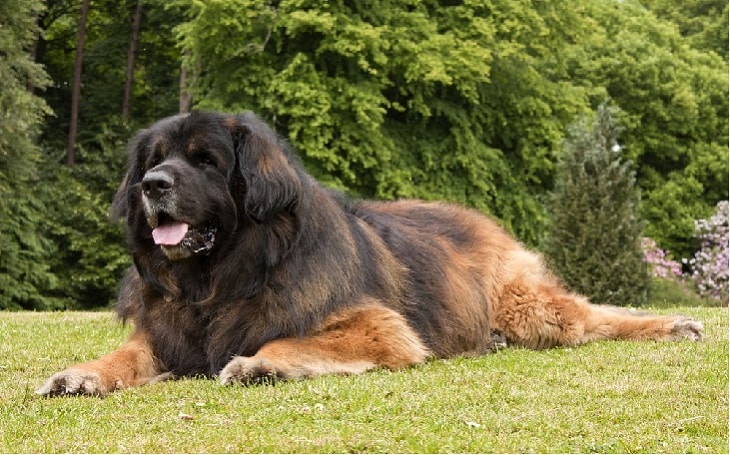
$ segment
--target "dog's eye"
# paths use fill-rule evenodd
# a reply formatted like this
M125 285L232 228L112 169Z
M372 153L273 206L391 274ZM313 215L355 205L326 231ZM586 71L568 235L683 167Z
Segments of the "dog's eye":
M162 162L162 160L161 156L157 153L154 153L149 159L147 168L150 169L154 168Z
M211 166L216 167L217 165L215 158L208 153L202 152L195 155L195 159L197 162L199 167L204 167Z

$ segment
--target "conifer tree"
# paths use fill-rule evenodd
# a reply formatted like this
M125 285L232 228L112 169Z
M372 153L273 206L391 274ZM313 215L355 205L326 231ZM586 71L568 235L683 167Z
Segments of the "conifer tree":
M640 241L643 225L639 215L640 196L634 172L629 161L622 158L621 148L618 143L619 128L615 118L615 110L604 103L597 109L592 125L584 118L571 125L565 142L562 159L559 164L555 190L550 194L548 205L550 220L543 251L552 268L572 290L588 296L595 302L619 305L641 305L646 302L650 279L640 246Z
M52 254L52 246L43 234L45 209L42 205L42 189L39 190L37 170L40 159L40 152L35 140L44 117L49 111L43 100L33 94L29 88L44 88L48 80L41 66L32 61L30 49L37 32L37 18L44 6L40 0L3 0L0 4L0 28L2 35L0 42L0 129L0 309L49 309L55 306L54 301L44 294L55 285L55 277L49 270L47 263Z

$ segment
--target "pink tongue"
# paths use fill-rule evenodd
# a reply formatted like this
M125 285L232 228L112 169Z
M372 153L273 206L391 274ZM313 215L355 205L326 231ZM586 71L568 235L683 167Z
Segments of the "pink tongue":
M177 245L182 241L189 228L188 224L184 223L173 223L159 226L152 231L152 234L155 244L162 245Z

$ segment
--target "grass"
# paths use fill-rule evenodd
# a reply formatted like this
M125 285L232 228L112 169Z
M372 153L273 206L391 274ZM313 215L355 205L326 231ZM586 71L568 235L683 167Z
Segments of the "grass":
M206 452L525 452L728 453L728 311L720 308L683 308L658 311L691 315L705 322L706 338L703 342L660 343L600 342L576 348L539 351L508 349L485 357L439 360L402 371L376 371L357 376L323 377L268 386L224 387L208 379L185 379L117 392L106 398L65 397L52 399L36 397L33 392L49 375L73 363L94 358L120 345L131 328L119 325L109 313L0 313L0 453L73 452L170 452L181 453Z

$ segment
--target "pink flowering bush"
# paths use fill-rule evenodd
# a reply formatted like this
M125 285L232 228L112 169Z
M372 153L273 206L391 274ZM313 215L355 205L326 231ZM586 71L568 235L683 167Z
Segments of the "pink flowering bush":
M728 227L728 201L720 201L717 205L715 214L708 219L703 219L695 221L695 232L700 242L700 248L689 262L691 270L691 277L701 295L718 300L724 305L728 305L728 270L729 266L728 251L729 246Z
M729 266L728 201L720 201L717 206L716 213L708 219L702 219L695 222L696 235L700 242L699 248L691 260L683 259L681 263L672 259L670 253L660 248L652 238L641 238L641 245L644 256L644 262L649 265L651 275L656 279L670 281L683 288L688 285L695 289L700 296L718 302L724 306L728 306L728 272ZM686 265L687 271L683 272L682 263Z
M668 254L658 246L654 240L646 237L641 238L641 247L644 253L644 260L650 267L650 272L653 277L666 279L671 278L682 278L682 267L680 263L669 258Z

